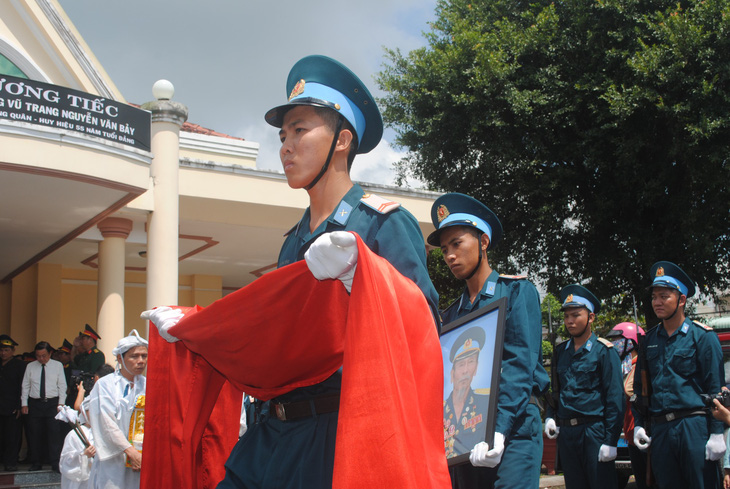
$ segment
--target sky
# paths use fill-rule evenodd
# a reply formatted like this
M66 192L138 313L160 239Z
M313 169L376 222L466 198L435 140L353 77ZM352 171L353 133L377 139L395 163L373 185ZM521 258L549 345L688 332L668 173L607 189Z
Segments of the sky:
M323 54L343 62L362 79L376 98L384 95L377 87L373 77L384 67L385 47L406 53L425 44L423 33L429 30L429 22L434 20L436 0L370 0L366 2L323 0L296 2L289 0L139 0L113 1L93 0L59 0L60 4L111 78L128 102L140 104L152 100L152 86L158 79L168 79L175 87L174 99L189 108L189 122L260 144L257 168L280 171L278 131L265 123L263 117L268 109L286 102L286 78L295 61L311 54ZM404 150L392 146L394 131L386 128L383 142L369 154L357 156L352 172L353 180L392 185L394 181L393 164L401 158ZM418 187L418 182L410 181L411 186Z

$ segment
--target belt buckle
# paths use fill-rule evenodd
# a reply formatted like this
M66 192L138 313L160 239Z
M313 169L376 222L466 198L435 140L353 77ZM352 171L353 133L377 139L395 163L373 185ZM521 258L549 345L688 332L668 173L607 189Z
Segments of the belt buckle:
M578 423L578 419L576 418L571 418L569 421L570 425L572 426L576 426Z
M277 403L279 404L275 404L275 407L277 418L282 421L287 421L285 408L283 403Z
M675 418L676 417L674 412L669 412L671 413L666 414L665 419L666 417L666 421L673 421Z

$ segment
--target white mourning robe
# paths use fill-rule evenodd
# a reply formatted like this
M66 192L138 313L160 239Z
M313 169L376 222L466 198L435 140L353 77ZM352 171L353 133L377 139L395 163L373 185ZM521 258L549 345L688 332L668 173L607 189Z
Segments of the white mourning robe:
M140 485L140 474L125 466L126 457L123 450L131 446L128 437L130 420L137 396L145 393L146 379L141 375L136 376L132 386L118 371L111 375L106 375L97 381L89 396L88 403L89 415L97 452L92 472L93 489L138 489Z
M61 484L61 489L90 489L91 485L89 480L91 468L93 463L94 458L89 458L83 454L85 447L78 435L72 430L67 435L65 439L59 462L59 469L62 475ZM80 427L90 444L93 445L93 435L91 431L88 427L82 425Z

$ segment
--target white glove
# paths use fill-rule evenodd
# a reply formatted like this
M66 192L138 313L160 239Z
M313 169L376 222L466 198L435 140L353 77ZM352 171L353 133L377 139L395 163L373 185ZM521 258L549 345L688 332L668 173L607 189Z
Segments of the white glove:
M58 408L58 413L55 417L55 419L64 422L72 424L76 424L78 420L78 412L68 406L64 405Z
M309 269L317 280L334 279L339 279L350 293L357 263L358 253L356 237L351 233L344 231L335 231L320 235L305 253L304 257Z
M179 341L179 339L171 335L168 330L175 325L185 316L180 309L173 309L166 306L162 306L142 312L140 317L150 321L156 326L161 337L171 343Z
M504 435L498 432L496 432L494 436L494 446L490 451L488 443L480 442L471 450L469 459L473 466L480 467L488 467L492 468L496 466L500 463L504 449Z
M560 430L557 426L555 420L552 418L547 418L545 424L544 434L550 439L556 439L558 436Z
M617 447L602 444L599 449L598 460L600 462L609 462L615 460L617 456Z
M634 431L634 442L635 446L639 448L642 451L646 451L651 443L651 439L646 433L643 427L635 426Z
M708 441L706 445L705 456L706 460L712 461L716 461L722 458L726 450L726 446L723 434L719 433L720 434L711 434Z

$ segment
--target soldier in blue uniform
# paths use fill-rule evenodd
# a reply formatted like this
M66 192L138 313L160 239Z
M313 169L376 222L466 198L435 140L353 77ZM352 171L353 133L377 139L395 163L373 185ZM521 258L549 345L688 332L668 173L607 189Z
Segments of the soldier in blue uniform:
M308 56L296 63L289 73L287 84L288 103L271 109L265 116L268 123L278 128L281 142L280 156L289 187L307 190L311 203L299 222L287 234L277 262L280 267L305 258L312 273L319 279L329 278L341 280L349 290L357 261L357 249L354 236L347 231L355 231L371 250L386 259L401 273L415 282L422 290L432 309L436 311L438 297L427 273L424 241L416 219L398 204L366 193L350 180L349 171L356 154L367 153L377 145L382 135L382 120L374 99L356 75L339 62L323 56ZM267 403L254 402L255 419L248 419L248 429L233 450L226 465L226 477L218 487L300 488L314 489L331 487L342 373L338 372L322 383L290 392Z
M471 383L477 371L479 354L485 343L485 334L483 329L476 327L472 327L462 333L455 341L450 352L452 392L444 402L444 441L447 458L467 453L477 444L484 439L484 432L489 404L489 394L484 394L472 389Z
M467 283L462 296L441 313L443 324L454 320L504 297L508 299L505 333L493 448L482 441L474 446L470 455L470 463L450 467L453 488L520 487L538 487L542 452L542 425L537 399L548 388L548 377L542 365L542 325L539 295L535 286L524 277L501 276L490 267L486 251L498 243L502 235L502 226L496 215L486 206L472 197L457 192L440 196L432 205L431 218L437 230L428 237L428 243L441 248L446 263L455 277Z
M614 489L618 484L615 463L618 442L623 424L623 381L620 357L610 341L596 336L592 331L592 325L601 304L592 292L582 286L574 284L563 288L560 294L565 325L571 338L556 346L552 364L553 382L553 404L548 406L545 431L547 436L554 439L559 433L558 446L560 460L564 471L566 489Z
M723 423L711 417L702 399L702 394L717 394L725 383L722 352L718 337L710 328L688 320L685 316L686 300L695 294L695 284L679 266L667 261L660 261L651 266L651 299L654 312L661 322L647 331L646 338L641 345L634 382L634 390L638 397L633 409L635 419L634 440L637 447L645 451L651 446L649 457L657 485L661 488L688 488L705 489L719 487L719 473L717 461L724 455Z

